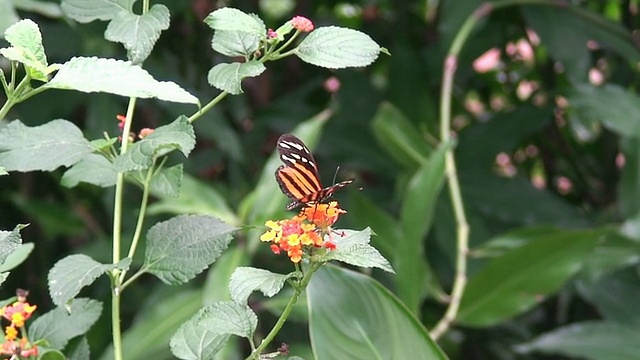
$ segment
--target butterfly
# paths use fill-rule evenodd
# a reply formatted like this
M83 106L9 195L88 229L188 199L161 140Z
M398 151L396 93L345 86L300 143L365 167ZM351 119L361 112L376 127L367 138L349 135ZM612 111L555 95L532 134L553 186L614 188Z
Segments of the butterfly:
M283 193L293 200L285 209L291 210L303 205L312 205L322 201L329 197L336 191L353 182L353 179L340 182L328 187L323 187L320 180L317 165L313 156L305 144L298 138L291 134L284 134L277 140L277 147L281 161L286 165L281 165L275 172L276 179Z

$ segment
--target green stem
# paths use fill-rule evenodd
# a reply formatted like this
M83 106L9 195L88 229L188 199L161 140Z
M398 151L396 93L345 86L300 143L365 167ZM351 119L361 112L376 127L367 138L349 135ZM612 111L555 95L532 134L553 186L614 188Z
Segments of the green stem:
M188 118L188 121L192 123L205 113L212 108L229 94L228 92L224 91L219 94L206 105L197 112Z
M311 266L300 282L299 287L295 288L294 294L292 296L281 315L272 329L259 345L245 360L258 359L259 356L274 339L283 326L292 311L294 306L298 300L300 295L304 290L310 281L313 273L322 266L322 264L316 263L311 263Z
M117 284L112 283L112 300L111 309L112 331L113 342L114 352L114 360L123 360L122 349L120 318L120 299L121 291L117 291ZM113 282L117 281L117 278L113 278Z

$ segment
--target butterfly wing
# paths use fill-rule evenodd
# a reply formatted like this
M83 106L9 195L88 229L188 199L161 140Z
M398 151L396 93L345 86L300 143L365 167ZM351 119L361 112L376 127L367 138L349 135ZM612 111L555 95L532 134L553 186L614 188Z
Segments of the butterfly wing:
M281 160L285 165L279 167L276 171L276 179L283 193L287 195L290 199L295 200L286 209L293 209L301 204L316 200L315 194L323 190L319 177L316 163L311 153L301 140L290 134L284 134L278 140L277 147Z

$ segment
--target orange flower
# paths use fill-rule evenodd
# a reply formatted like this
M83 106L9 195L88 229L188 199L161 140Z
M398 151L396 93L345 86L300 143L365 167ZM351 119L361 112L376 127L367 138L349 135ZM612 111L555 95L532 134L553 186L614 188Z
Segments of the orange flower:
M0 313L3 317L12 322L16 327L20 327L24 326L24 321L30 318L31 314L34 312L37 307L36 305L30 305L29 303L16 301L12 304L4 307L0 310Z
M28 343L26 339L23 338L18 342L14 340L8 340L3 343L0 347L0 354L3 355L12 355L10 356L18 355L25 358L38 355L38 348Z
M314 24L308 19L304 17L300 16L296 16L291 19L291 23L294 28L300 31L305 32L311 32L314 28Z

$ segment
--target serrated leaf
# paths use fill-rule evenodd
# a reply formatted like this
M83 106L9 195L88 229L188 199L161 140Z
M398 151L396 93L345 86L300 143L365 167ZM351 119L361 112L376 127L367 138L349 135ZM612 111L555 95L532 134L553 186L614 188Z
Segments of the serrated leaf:
M286 275L274 273L267 270L250 267L239 267L232 273L229 284L229 291L232 299L239 304L246 305L248 298L253 291L260 290L266 297L271 297L277 294L282 288L285 282L291 275Z
M12 231L6 231L0 230L0 264L4 264L8 256L18 249L22 243L20 232L26 225L16 225ZM5 271L10 269L6 269Z
M183 103L199 104L199 100L175 83L166 81L157 81L145 70L131 62L93 57L75 57L61 65L58 71L51 81L42 87L69 90L75 90L85 92L104 92L128 97L149 98L157 98L161 100Z
M197 324L202 327L215 334L231 334L250 339L253 335L257 326L257 317L253 311L248 307L244 306L232 301L221 301L208 306L203 309L201 316Z
M79 298L74 300L68 308L65 306L59 306L34 320L29 329L29 337L33 342L42 339L46 339L53 348L60 349L64 348L68 341L77 336L85 334L97 320L102 313L102 303L95 300L84 298Z
M64 14L68 17L81 23L87 23L96 20L110 20L118 14L122 12L131 12L131 8L135 0L62 0L61 7Z
M224 55L231 57L242 56L247 58L253 54L258 49L260 37L254 34L238 31L229 31L219 30L214 33L212 40L212 48L216 51Z
M157 196L162 195L175 198L179 197L183 171L183 164L179 164L169 168L164 168L153 176L150 185L150 189L151 193Z
M28 257L35 247L34 243L25 243L19 245L15 250L8 255L0 267L0 272L4 272L9 271L15 268L24 262Z
M135 64L140 64L149 56L162 31L169 28L170 20L170 11L166 6L159 4L154 4L150 10L142 15L139 15L128 12L121 12L116 15L109 24L105 32L105 39L110 41L122 43L127 51L129 60Z
M71 166L93 150L90 144L84 137L80 129L69 121L58 119L37 127L29 127L17 120L10 123L0 130L0 164L9 171L18 171L25 172L37 170L52 171L61 166Z
M113 164L102 155L90 153L86 155L65 172L61 180L61 185L70 188L77 186L81 182L96 185L102 187L110 187L115 185L117 178L117 172L113 166Z
M254 77L260 75L266 68L261 62L253 60L248 62L242 63L235 62L230 64L228 63L222 63L215 66L208 72L208 80L209 84L219 89L235 95L242 93L241 80L247 77Z
M42 37L38 25L31 20L27 19L20 21L8 28L5 32L5 38L13 47L0 49L0 53L8 59L22 63L25 67L31 78L45 82L48 80L47 76L53 69L48 69L48 65L45 52L42 43Z
M250 33L258 36L261 38L266 38L266 32L267 30L263 22L258 18L245 13L237 9L225 7L216 10L211 13L205 18L204 22L214 30L237 31Z
M113 165L117 171L122 171L143 170L152 166L157 158L177 149L187 157L195 145L195 134L192 126L185 116L180 116L176 120L169 124L156 128L154 132L139 141L134 143L127 152L117 157L114 161Z
M328 27L320 27L310 33L299 45L295 50L296 55L306 62L318 66L327 68L336 69L351 67L364 67L374 62L380 54L381 47L367 35L356 30L345 28L332 26Z
M209 216L195 215L182 215L154 225L147 233L147 245L143 270L154 275L167 284L177 284L186 282L202 271L217 259L228 246L235 228L230 226L215 218Z
M336 249L327 253L326 260L336 260L344 262L351 265L369 268L373 267L381 269L391 273L395 273L389 262L372 246L369 243L372 233L370 227L360 231L338 230L339 233L344 233L344 236L334 236L334 240Z
M75 297L79 293L82 288L91 284L100 276L106 272L117 267L112 264L102 264L83 254L75 254L66 257L58 261L49 272L48 279L49 292L54 304L58 306L62 306Z
M207 330L203 327L197 325L200 319L205 310L201 309L190 319L181 325L180 327L172 337L170 341L171 353L179 359L190 360L213 359L215 354L222 349L228 340L230 335L226 334L216 334Z

